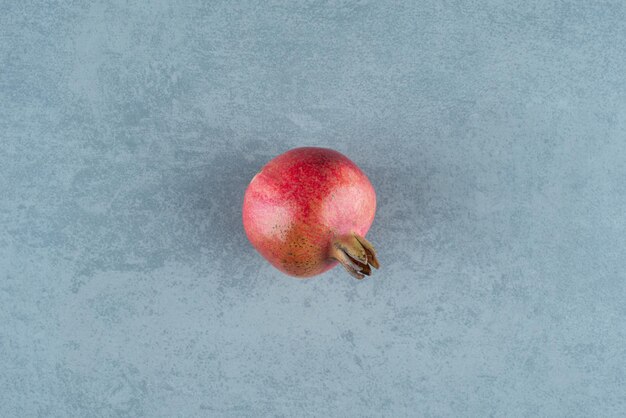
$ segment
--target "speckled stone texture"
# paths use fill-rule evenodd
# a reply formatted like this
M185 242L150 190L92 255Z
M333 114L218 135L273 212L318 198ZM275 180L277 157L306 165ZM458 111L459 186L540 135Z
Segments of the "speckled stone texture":
M485 416L622 417L626 415L626 5L623 1L155 1L4 1L0 2L0 417L323 417ZM303 145L333 147L361 166L377 189L379 209L369 236L378 247L382 268L374 277L357 282L339 268L306 282L279 274L252 249L243 232L240 207L247 182L272 156Z

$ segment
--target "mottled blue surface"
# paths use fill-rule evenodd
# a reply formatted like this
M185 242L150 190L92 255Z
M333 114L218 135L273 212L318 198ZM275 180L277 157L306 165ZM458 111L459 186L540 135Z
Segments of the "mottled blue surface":
M624 417L626 413L626 3L622 1L216 1L1 1L0 8L0 417L82 417L435 416L577 416ZM241 227L240 207L245 186L263 164L286 149L302 145L330 146L346 154L364 169L378 190L379 210L369 238L377 245L383 267L373 277L359 283L338 268L310 282L283 277L252 250Z

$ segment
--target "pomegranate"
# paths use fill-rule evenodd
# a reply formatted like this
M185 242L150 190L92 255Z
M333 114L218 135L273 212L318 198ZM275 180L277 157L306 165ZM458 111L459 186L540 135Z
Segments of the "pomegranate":
M289 275L302 278L318 275L341 263L350 274L358 279L371 274L371 266L378 269L379 265L373 245L364 238L373 221L376 208L376 198L374 189L366 175L351 161L340 153L330 149L311 147L293 149L276 157L267 164L254 176L245 193L243 207L243 225L249 240L259 253L278 269Z

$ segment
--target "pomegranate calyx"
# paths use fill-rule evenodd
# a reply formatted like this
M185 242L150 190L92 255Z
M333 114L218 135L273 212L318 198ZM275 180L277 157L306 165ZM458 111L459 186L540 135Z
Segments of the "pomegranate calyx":
M372 244L363 237L354 233L336 237L332 244L330 257L340 262L347 272L359 280L371 274L371 266L377 269L380 267L379 262L376 256L376 252Z

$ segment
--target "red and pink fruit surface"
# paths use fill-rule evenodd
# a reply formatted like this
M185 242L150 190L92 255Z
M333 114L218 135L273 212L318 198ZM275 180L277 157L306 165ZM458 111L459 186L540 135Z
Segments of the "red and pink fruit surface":
M327 271L339 262L353 276L360 279L372 272L370 266L378 268L379 264L373 246L364 238L374 219L376 208L376 197L374 189L366 175L347 157L331 149L311 147L293 149L274 158L252 179L245 193L243 207L243 225L249 240L259 253L278 269L287 274L298 277L310 277Z

